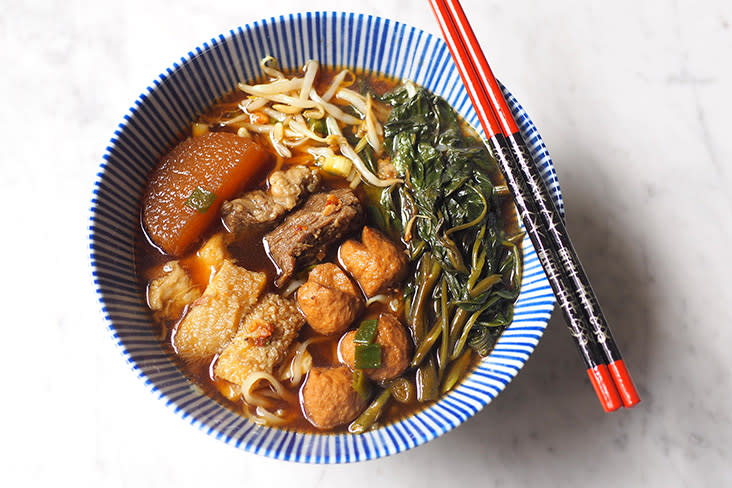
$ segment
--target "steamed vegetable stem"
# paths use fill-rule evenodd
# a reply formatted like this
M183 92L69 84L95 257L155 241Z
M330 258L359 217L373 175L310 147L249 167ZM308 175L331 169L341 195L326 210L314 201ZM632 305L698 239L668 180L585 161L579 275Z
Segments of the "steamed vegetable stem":
M430 253L426 253L423 257L425 269L430 269L423 280L422 279L414 296L413 304L411 307L411 314L409 324L411 330L416 344L419 345L422 341L424 334L425 313L426 304L440 275L440 266L438 262L432 260Z
M416 382L416 390L417 400L421 402L431 401L437 398L439 388L439 384L435 367L434 360L431 358L420 366L417 371L415 376Z
M441 308L441 315L440 320L442 337L440 346L437 353L438 373L438 378L442 378L446 366L448 362L449 332L449 324L447 298L447 281L443 278L441 282L441 294L440 298Z
M425 337L421 344L418 347L411 362L411 366L415 367L421 364L423 360L427 357L433 347L439 338L442 332L442 321L441 319L436 322Z
M355 434L360 434L365 432L371 428L378 420L382 414L383 410L391 395L391 390L386 387L364 411L361 415L348 426L348 432Z
M449 368L440 388L440 393L443 394L451 390L469 366L471 354L469 349L467 350L451 363Z
M452 322L450 326L449 341L449 350L452 351L453 350L466 322L469 318L471 314L466 310L458 306L456 313L454 314ZM450 359L453 360L452 353Z

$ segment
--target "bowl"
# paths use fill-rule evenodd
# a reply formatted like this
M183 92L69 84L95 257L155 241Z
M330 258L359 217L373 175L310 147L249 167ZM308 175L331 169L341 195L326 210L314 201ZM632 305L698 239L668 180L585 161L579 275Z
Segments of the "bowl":
M114 134L104 156L93 191L89 233L93 278L106 325L125 359L151 392L188 423L236 448L282 460L312 463L339 463L366 460L401 452L434 439L469 419L494 399L516 375L540 340L556 301L528 237L523 242L524 274L512 324L503 332L493 351L459 385L435 403L413 415L358 436L347 434L314 434L256 425L205 394L200 387L188 379L163 349L151 326L151 318L135 272L134 239L139 223L139 205L148 173L184 127L216 98L234 88L239 80L253 80L259 76L258 61L266 55L274 55L285 69L299 68L310 58L318 59L322 65L346 66L358 73L378 72L397 79L410 79L445 98L482 136L482 130L444 41L406 24L372 16L349 13L319 12L282 16L240 27L204 43L160 74L137 99ZM511 109L558 207L563 210L560 190L551 159L534 124L516 99L504 88Z

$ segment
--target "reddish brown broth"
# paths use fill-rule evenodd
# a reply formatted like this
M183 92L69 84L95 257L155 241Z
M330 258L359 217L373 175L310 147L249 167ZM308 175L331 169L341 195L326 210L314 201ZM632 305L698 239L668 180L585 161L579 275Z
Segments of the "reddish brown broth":
M176 323L160 324L152 321L164 348L186 373L194 379L209 396L235 411L241 412L243 406L229 400L220 393L211 371L211 365L195 367L180 360L175 353L172 339ZM262 242L263 234L249 236L245 239L228 246L229 251L237 264L251 271L266 272L269 291L276 291L273 283L276 276L276 269L268 257ZM140 226L136 239L135 254L140 285L144 291L149 281L158 276L163 264L171 259L152 246ZM308 351L312 354L314 366L338 365L337 346L341 336L326 338L309 346ZM239 102L247 97L244 93L236 91L229 94L202 114L197 120L203 120L209 123L220 119L226 112L236 108ZM201 240L192 252L180 259L182 265L189 271L195 284L204 290L208 280L208 270L197 270L190 265L197 249L211 235L226 230L220 220ZM429 405L413 401L406 405L391 399L378 424L387 424L408 416ZM325 432L315 428L303 417L299 406L289 406L284 402L280 406L288 410L287 418L292 419L284 428L305 432ZM382 94L394 87L396 83L388 78L360 75L360 79L375 93ZM338 71L321 68L316 85L320 93L326 89L332 78ZM508 202L504 211L504 224L508 228L517 229L517 219L512 203ZM374 302L354 325L365 319L375 317L387 310L387 305ZM325 176L324 187L330 189L347 186L346 180ZM297 339L301 342L317 334L306 323ZM266 187L265 177L246 191ZM212 130L236 131L230 127L213 125ZM331 252L323 261L336 262L335 250ZM403 375L414 383L414 371L410 370ZM363 202L365 196L360 186L355 192ZM398 312L399 319L404 323L403 309L400 304ZM502 181L500 174L490 175L494 181ZM477 364L481 358L473 353L473 364ZM343 426L330 432L343 432L348 426ZM299 386L290 390L297 397ZM262 145L267 148L271 147L266 140L262 140ZM180 140L190 135L189 130Z

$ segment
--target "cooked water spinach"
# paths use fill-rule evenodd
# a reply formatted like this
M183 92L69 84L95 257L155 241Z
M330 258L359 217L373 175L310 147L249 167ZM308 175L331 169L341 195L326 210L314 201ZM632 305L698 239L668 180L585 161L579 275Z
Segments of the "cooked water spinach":
M493 185L489 176L496 173L495 162L484 145L476 138L466 135L455 112L446 101L422 88L407 83L383 95L381 100L394 106L384 129L384 144L399 177L404 179L404 184L382 190L378 196L379 219L385 232L408 243L411 260L416 269L405 288L407 320L416 345L412 366L417 367L424 377L441 383L443 392L455 385L455 374L466 367L464 350L467 345L483 357L489 353L502 330L509 325L513 317L513 305L520 291L521 273L520 235L509 235L503 230L501 208L502 188ZM448 369L448 362L458 360L457 364Z

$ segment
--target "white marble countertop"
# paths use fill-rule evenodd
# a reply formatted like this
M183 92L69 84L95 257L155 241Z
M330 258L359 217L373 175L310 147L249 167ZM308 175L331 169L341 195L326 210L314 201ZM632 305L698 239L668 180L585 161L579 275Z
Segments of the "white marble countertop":
M493 69L531 114L553 156L565 198L569 228L642 394L643 403L633 410L603 414L557 312L528 365L491 406L458 429L426 445L393 457L356 465L322 466L289 464L238 451L188 426L152 396L126 365L99 318L87 264L86 221L93 178L109 137L133 100L158 73L193 47L232 27L291 11L348 9L394 18L439 34L426 2L373 0L350 4L335 1L207 2L182 0L159 2L4 2L0 20L2 117L0 121L0 191L4 207L2 348L3 390L0 471L4 486L285 486L406 486L732 486L732 378L730 364L732 284L727 239L732 239L732 147L730 143L732 96L732 3L725 0L707 1L464 1Z

